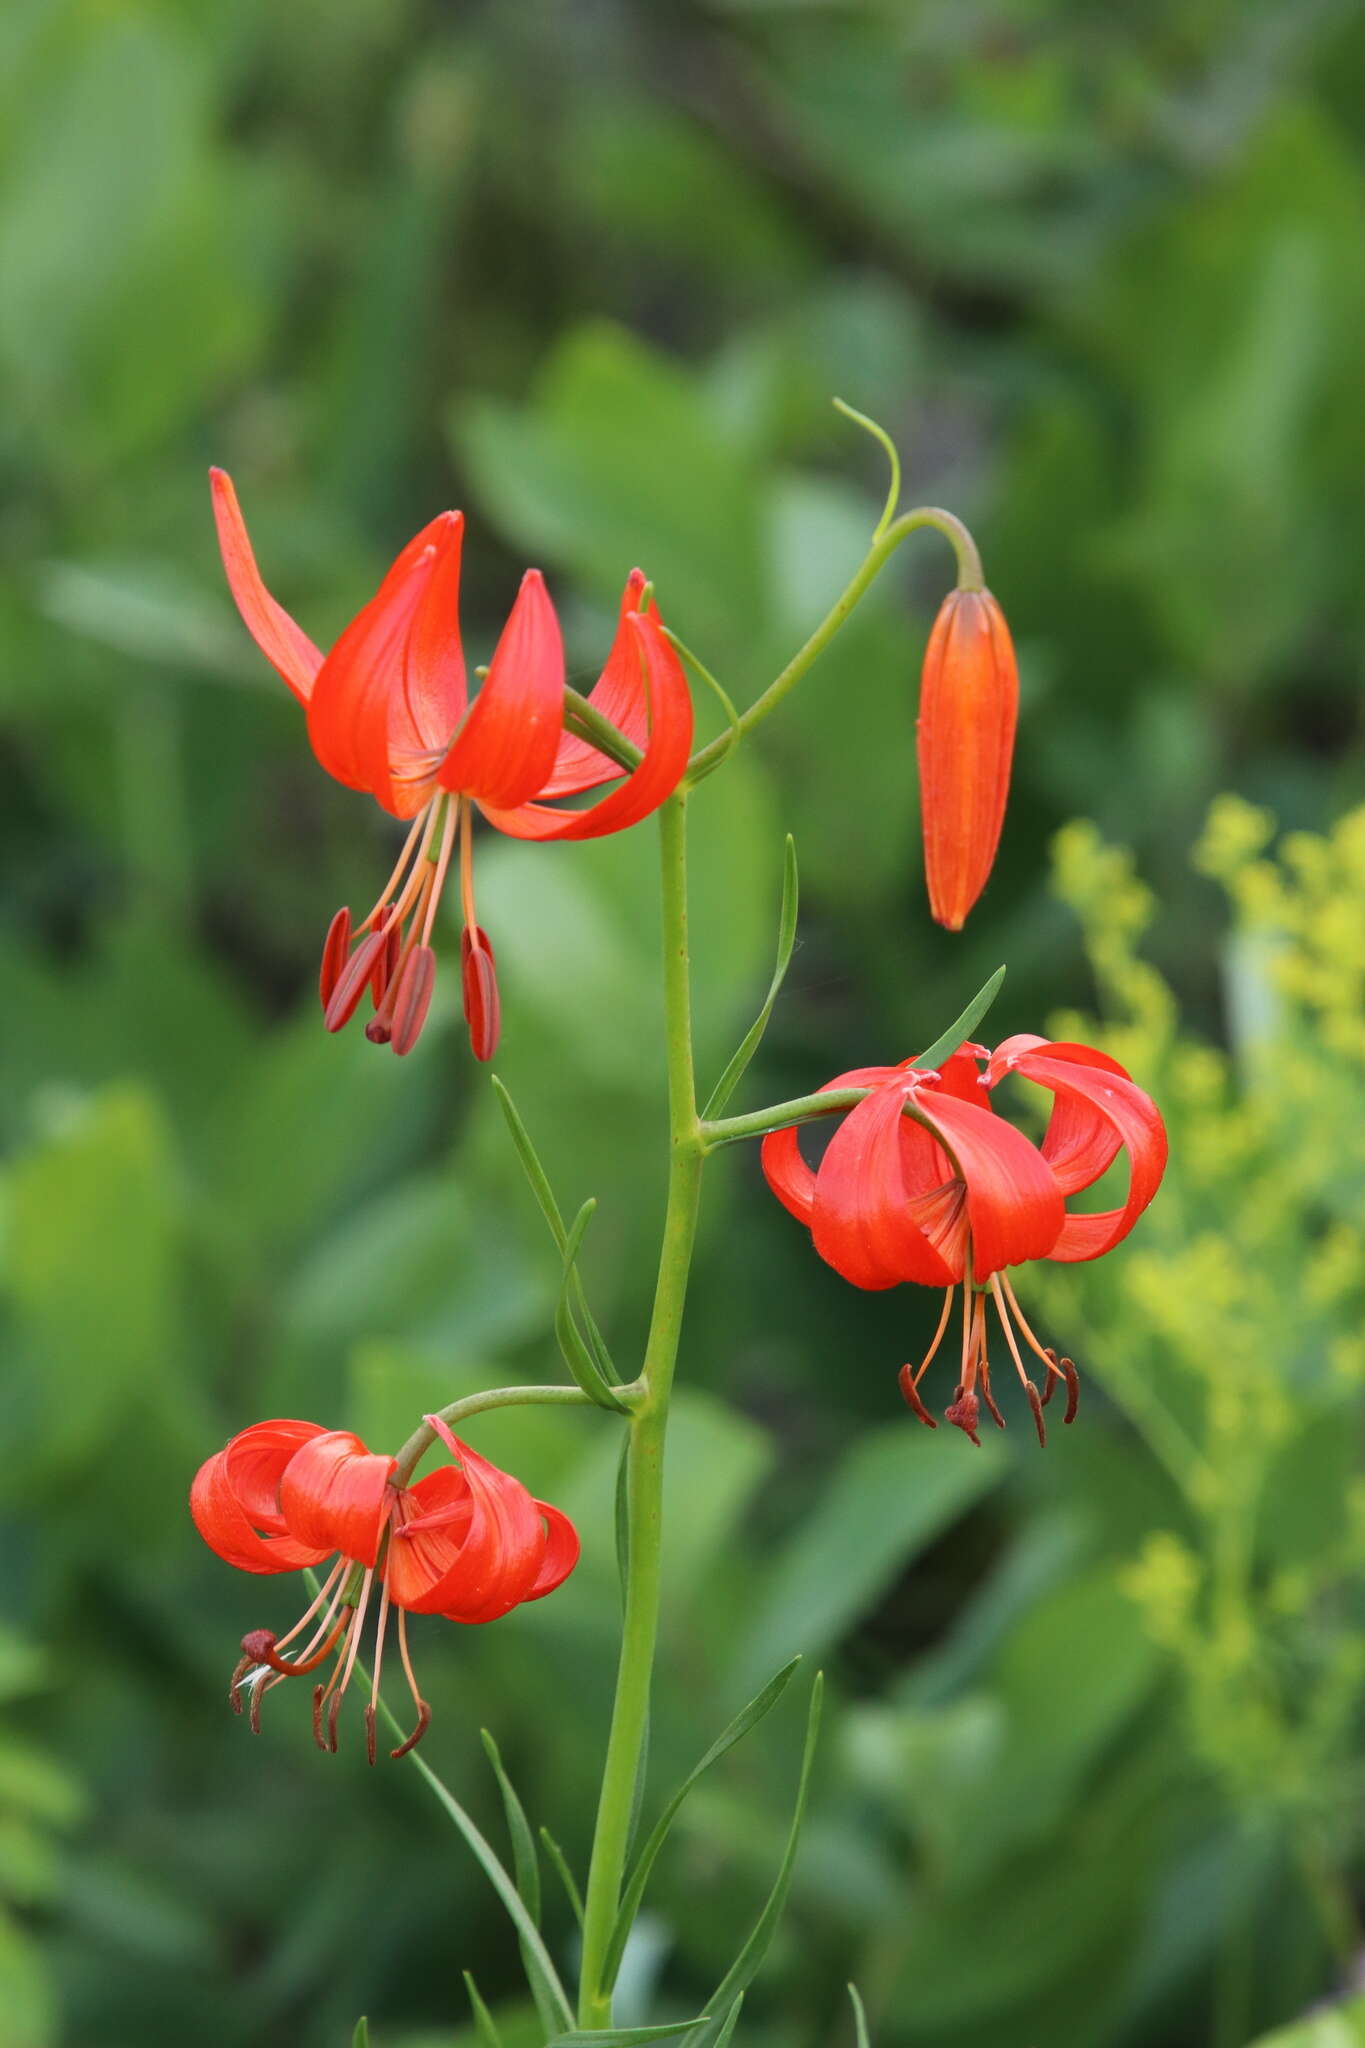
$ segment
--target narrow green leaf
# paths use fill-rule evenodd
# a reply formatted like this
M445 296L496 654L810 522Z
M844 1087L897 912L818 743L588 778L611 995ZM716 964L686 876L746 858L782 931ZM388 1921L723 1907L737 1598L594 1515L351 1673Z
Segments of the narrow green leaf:
M492 1884L519 1935L533 1992L544 1996L554 2009L556 2024L573 2025L573 2012L544 1942L509 1873L464 1808L418 1752L412 1750L408 1757L456 1826ZM408 1733L381 1694L378 1708L396 1737L402 1741ZM363 1662L356 1663L362 1689L370 1684L370 1675ZM321 1585L312 1570L305 1572L305 1579L315 1596Z
M795 941L799 897L798 872L794 840L789 834L785 843L783 885L779 921L776 962L768 993L756 1019L718 1081L702 1113L703 1121L710 1121L720 1116L760 1045L790 964Z
M850 1983L847 1988L853 2008L856 2034L857 2048L871 2048L865 2009L856 1985Z
M543 1825L538 1832L551 1862L558 1874L580 1929L584 1921L584 1905L581 1892L561 1846Z
M558 2035L546 2044L546 2048L637 2048L637 2044L644 2044L669 2041L696 2031L710 2022L707 2015L697 2019L666 2025L584 2031L576 2030Z
M491 1079L491 1085L504 1117L528 1181L544 1216L561 1257L565 1254L567 1241L566 1227L547 1175L536 1153L528 1132L504 1084L495 1074Z
M735 2032L744 2002L744 1996L742 1992L734 2001L724 2022L721 2032L716 2038L714 2048L727 2048Z
M708 1769L767 1715L785 1690L801 1658L793 1657L723 1730L673 1794L656 1823L628 1879L603 1965L603 1984L608 1990L614 1985L630 1930L637 1916L651 1871L677 1814L691 1789Z
M1003 965L998 968L951 1026L928 1048L916 1057L914 1065L926 1069L938 1068L968 1038L993 1004L1007 970Z
M532 1833L522 1805L504 1769L496 1743L490 1732L485 1728L480 1735L502 1793L509 1832L512 1841L517 1892L532 1922L538 1927L540 1922L541 1888L539 1862ZM549 2033L560 2020L550 1988L545 1984L523 1939L521 1946L523 1962L542 2027Z
M352 2038L352 2048L370 2048L370 2037L367 2017L363 2016L357 2021Z
M476 2032L483 2048L502 2048L501 2037L486 2004L479 1993L473 1977L466 1969L463 1977L473 2014Z
M795 1806L783 1856L770 1896L734 1964L709 2002L715 2012L728 2014L733 2001L752 1981L765 1956L785 1906L795 1862L805 1811L810 1777L817 1743L823 1690L823 1674L818 1672L812 1688L805 1743ZM717 2031L700 2036L699 2048L718 2048L719 2022L712 2022Z
M576 1262L584 1234L597 1205L593 1198L582 1205L566 1239L562 1282L555 1315L555 1333L563 1357L572 1376L583 1392L598 1405L617 1413L629 1412L613 1392L594 1355L578 1329L574 1314L574 1291L578 1281Z
M494 1074L491 1083L528 1181L562 1259L571 1265L568 1231L547 1174L536 1152L525 1125L504 1084ZM606 1344L588 1306L579 1275L574 1269L571 1285L573 1305L583 1322L598 1370L608 1384L615 1374Z
M482 1742L496 1776L502 1794L513 1850L515 1872L518 1892L533 1922L539 1927L541 1908L541 1887L539 1862L534 1839L521 1802L512 1785L503 1765L496 1741L488 1729L481 1730Z

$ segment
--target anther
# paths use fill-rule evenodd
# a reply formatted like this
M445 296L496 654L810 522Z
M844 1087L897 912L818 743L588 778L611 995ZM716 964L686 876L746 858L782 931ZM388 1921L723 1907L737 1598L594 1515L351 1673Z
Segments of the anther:
M338 1722L342 1699L342 1691L339 1686L332 1697L328 1711L327 1722L327 1746L332 1754L336 1754L338 1747Z
M1064 1424L1069 1424L1075 1419L1079 1401L1079 1377L1074 1363L1069 1357L1063 1356L1059 1362L1067 1384L1067 1403L1063 1418Z
M240 1715L243 1710L241 1695L241 1682L255 1661L250 1655L244 1652L234 1669L231 1677L228 1692L228 1703L235 1714Z
M315 1743L319 1749L325 1750L327 1746L322 1727L322 1707L325 1688L322 1683L317 1683L313 1689L312 1702L312 1726Z
M962 1430L976 1446L980 1448L980 1438L978 1432L980 1406L976 1393L966 1391L960 1382L956 1388L953 1401L945 1411L945 1419Z
M392 1760L398 1760L415 1748L425 1734L431 1719L431 1709L427 1702L419 1697L417 1701L419 1717L417 1726L404 1742L390 1752Z
M346 963L351 941L351 915L348 907L342 907L335 914L328 928L322 954L319 976L319 990L322 1007L326 1010Z
M431 1002L436 970L436 955L430 946L419 945L412 951L403 967L396 989L392 1015L392 1041L394 1053L401 1057L410 1052L420 1036Z
M387 934L373 931L352 953L331 994L324 1011L325 1028L330 1032L336 1032L350 1021L369 983L377 961L388 945Z
M992 1393L988 1374L983 1365L980 1380L980 1389L981 1397L996 1427L1003 1430L1006 1426L1004 1417L995 1401Z
M462 932L461 947L463 1007L474 1057L487 1062L495 1054L500 1032L500 1005L493 949L481 927L467 927Z
M255 1735L261 1734L261 1704L266 1681L263 1674L252 1684L249 1714L249 1730Z
M380 1007L392 976L396 971L401 952L402 936L399 925L399 920L395 918L385 931L385 945L377 957L370 979L370 987L373 1004L376 1010ZM375 914L374 921L376 930L384 929L393 906L385 904Z
M936 1429L937 1425L936 1418L928 1411L919 1394L913 1369L908 1363L900 1369L898 1377L901 1392L907 1404L918 1420L931 1429Z
M367 1703L364 1709L364 1718L366 1733L366 1742L368 1763L372 1768L377 1762L376 1712L373 1704Z
M1025 1381L1025 1386L1037 1431L1040 1447L1046 1448L1046 1425L1044 1420L1042 1399L1034 1382L1030 1379Z

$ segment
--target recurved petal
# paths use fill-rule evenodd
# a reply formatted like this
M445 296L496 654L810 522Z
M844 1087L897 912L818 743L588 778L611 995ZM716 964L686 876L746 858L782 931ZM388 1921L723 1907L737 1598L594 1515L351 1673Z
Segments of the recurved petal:
M346 627L319 670L308 706L308 736L322 768L346 786L370 791L385 808L400 816L413 815L431 792L440 755L453 728L446 729L428 763L424 788L408 751L401 757L406 780L394 782L391 736L397 732L413 738L408 698L408 646L420 610L434 579L448 595L451 556L457 578L461 525L458 514L445 512L427 524L400 553L373 598Z
M1060 1187L1069 1192L1091 1185L1123 1147L1129 1155L1129 1185L1123 1208L1092 1214L1069 1214L1049 1256L1062 1262L1082 1261L1102 1255L1125 1237L1158 1190L1169 1152L1165 1125L1154 1102L1117 1063L1092 1048L1059 1041L1013 1054L1012 1069L1054 1092L1057 1103L1042 1150Z
M613 645L598 681L589 694L589 702L637 747L644 749L650 730L648 693L641 687L640 660L628 618L640 612L647 579L639 568L632 569L622 593ZM537 794L546 800L581 791L618 778L620 766L579 735L566 731L561 734L555 765L549 780Z
M217 467L210 469L211 490L221 555L232 595L247 628L260 649L301 703L307 703L324 658L321 651L268 591L259 572L231 478Z
M237 1500L256 1528L268 1532L285 1534L286 1526L280 1503L280 1487L284 1471L300 1449L315 1438L326 1433L320 1424L289 1418L275 1418L253 1424L232 1439L222 1453L225 1475Z
M584 810L570 810L535 802L512 811L483 807L490 822L509 836L539 840L584 840L625 830L652 812L672 794L687 767L693 735L693 713L690 693L680 660L652 614L624 613L617 643L624 647L620 665L635 668L637 696L648 705L649 729L641 761L614 790ZM613 762L610 773L622 772ZM606 779L594 774L592 782Z
M851 1110L830 1141L816 1175L811 1220L813 1242L820 1255L853 1284L869 1289L884 1289L903 1281L947 1287L957 1276L917 1222L910 1205L920 1191L907 1185L901 1139L901 1120L908 1084L903 1075L876 1090Z
M325 1553L337 1551L366 1567L375 1564L390 1504L389 1487L396 1462L392 1457L370 1452L359 1438L347 1430L322 1433L303 1447L287 1466L280 1483L280 1505L289 1531L298 1541L322 1547Z
M915 1087L910 1094L908 1109L932 1131L954 1162L965 1185L972 1252L972 1277L978 1281L1007 1266L1050 1254L1064 1222L1064 1202L1051 1171L1038 1149L1021 1133L991 1111L938 1089Z
M471 1624L497 1618L528 1597L537 1577L548 1541L537 1505L523 1484L452 1437L450 1443L459 1459L463 1492L445 1473L454 1468L441 1468L416 1483L405 1495L403 1531L395 1535L388 1575L392 1596L400 1605Z
M527 802L544 786L553 769L563 725L564 653L557 616L539 571L528 570L493 656L486 679L459 733L439 769L439 784L444 790L465 792L483 805L511 810Z
M546 1544L537 1575L529 1592L524 1596L527 1601L543 1598L562 1584L576 1566L580 1555L580 1542L575 1526L561 1510L543 1501L536 1501L535 1505L545 1525Z
M272 1484L267 1462L247 1461L248 1496L256 1512L249 1512L232 1483L228 1468L230 1445L206 1461L195 1476L190 1493L190 1512L201 1537L218 1555L237 1568L257 1574L271 1574L319 1563L329 1554L277 1532L280 1521L277 1510L278 1471ZM260 1429L314 1430L311 1424L264 1424ZM296 1438L288 1455L299 1445Z
M790 1212L809 1227L815 1190L815 1174L802 1156L799 1145L799 1125L791 1125L766 1135L762 1143L760 1157L763 1171L770 1189ZM860 1086L874 1087L902 1070L891 1067L873 1067L847 1072L823 1085L819 1093Z

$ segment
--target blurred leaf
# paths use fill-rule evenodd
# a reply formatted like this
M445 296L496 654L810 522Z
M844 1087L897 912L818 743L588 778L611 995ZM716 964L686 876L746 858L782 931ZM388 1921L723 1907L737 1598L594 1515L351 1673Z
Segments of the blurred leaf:
M555 2036L545 2048L643 2048L643 2044L675 2039L697 2031L706 2021L699 2019L672 2025L605 2029L581 2031L577 2030Z
M1360 2048L1365 2041L1365 1997L1358 1997L1336 2006L1323 2008L1287 2027L1257 2037L1252 2048Z
M616 327L603 323L581 327L562 341L542 373L530 406L519 409L485 400L465 405L452 424L482 499L520 543L562 562L606 600L616 598L631 564L641 563L658 587L661 611L704 654L707 643L762 606L764 593L756 481L746 460L710 418L703 396L686 370ZM661 475L670 481L664 492L655 485Z
M72 1469L110 1437L120 1412L163 1378L176 1352L176 1212L180 1190L162 1117L146 1091L126 1086L53 1112L45 1136L12 1163L4 1190L6 1212L5 1283L20 1337L4 1393L12 1427L27 1446L26 1470L9 1469L10 1490L32 1483L40 1470Z
M945 1458L939 1439L897 1423L862 1437L835 1464L821 1495L803 1514L799 1528L773 1566L752 1610L734 1680L748 1687L764 1669L793 1652L822 1656L914 1557L998 1483L1008 1467L1006 1456L988 1439L967 1455Z
M356 2023L352 2038L352 2048L370 2048L370 2037L367 2019L362 2016Z

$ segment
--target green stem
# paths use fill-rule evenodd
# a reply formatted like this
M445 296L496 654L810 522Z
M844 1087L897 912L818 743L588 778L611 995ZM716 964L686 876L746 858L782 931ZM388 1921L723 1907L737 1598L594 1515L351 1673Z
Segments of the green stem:
M622 1887L637 1779L644 1751L660 1601L664 1448L670 1396L696 1230L704 1151L696 1104L691 1028L686 886L686 795L681 789L660 810L663 954L670 1144L667 1206L654 1303L642 1377L645 1398L631 1419L627 1461L628 1541L624 1619L617 1684L585 1898L579 2025L588 2030L610 2024L612 1998L603 1978Z
M913 532L929 526L943 534L953 545L958 562L958 589L979 590L984 587L979 553L967 528L954 514L936 507L919 507L900 516L877 539L859 569L829 613L790 662L738 720L738 733L743 737L768 716L809 669L838 632L898 546ZM732 742L732 734L723 734L698 751L689 764L689 777L694 780L707 773Z
M710 1120L701 1125L703 1143L706 1152L745 1139L764 1136L776 1130L822 1116L844 1112L854 1107L872 1091L865 1086L818 1092L736 1117Z
M459 1399L437 1412L443 1422L451 1426L472 1415L497 1408L526 1405L592 1405L588 1396L575 1386L547 1385L528 1385L484 1390ZM398 1452L394 1483L399 1486L406 1485L421 1459L436 1440L436 1432L425 1421L413 1433Z

